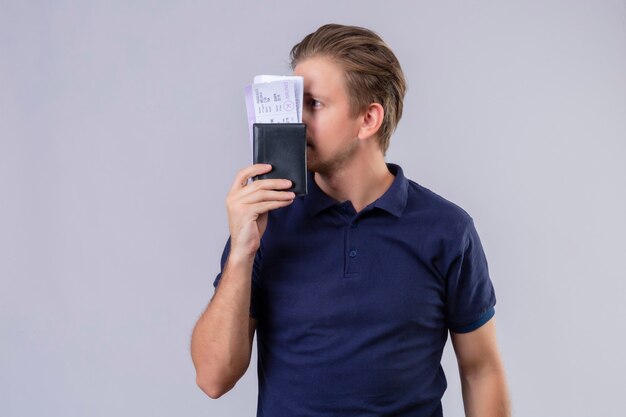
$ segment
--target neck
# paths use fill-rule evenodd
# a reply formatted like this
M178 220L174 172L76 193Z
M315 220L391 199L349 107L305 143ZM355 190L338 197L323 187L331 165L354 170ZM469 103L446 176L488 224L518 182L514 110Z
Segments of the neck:
M332 198L341 202L349 200L357 212L381 197L392 184L394 177L389 171L381 152L374 152L367 155L358 155L335 172L328 174L316 172L314 177L316 183L323 192Z

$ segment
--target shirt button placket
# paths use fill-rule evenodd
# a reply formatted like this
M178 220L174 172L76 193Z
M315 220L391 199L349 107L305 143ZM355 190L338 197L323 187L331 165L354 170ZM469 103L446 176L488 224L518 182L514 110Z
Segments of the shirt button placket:
M356 230L358 222L357 222L356 218L352 218L347 226L348 226L347 231L348 240L346 248L347 248L347 273L351 275L358 273L359 270L357 256L359 252L359 242L357 238L357 230Z

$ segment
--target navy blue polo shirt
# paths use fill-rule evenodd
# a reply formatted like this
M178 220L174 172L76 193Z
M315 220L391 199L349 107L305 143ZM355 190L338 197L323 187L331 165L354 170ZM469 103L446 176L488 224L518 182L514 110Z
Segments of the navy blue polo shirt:
M309 172L309 195L297 198L290 206L272 211L255 260L252 286L251 315L257 319L257 334L259 391L257 416L273 417L320 416L442 416L441 399L446 387L446 380L440 362L448 332L469 332L483 325L494 315L495 296L482 246L471 217L463 209L405 177L399 165L387 164L395 178L389 189L377 200L357 213L350 202L337 202L322 192ZM228 242L222 257L222 269L228 257ZM213 284L219 285L220 273Z

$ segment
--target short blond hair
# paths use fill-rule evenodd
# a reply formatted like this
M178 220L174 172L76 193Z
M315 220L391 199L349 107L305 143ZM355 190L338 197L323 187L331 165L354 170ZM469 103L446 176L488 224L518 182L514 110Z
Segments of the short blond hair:
M291 66L294 70L298 63L314 56L325 56L334 59L344 70L347 91L350 98L350 107L354 116L358 115L372 103L380 103L384 110L384 118L378 133L379 145L385 155L391 137L402 115L403 101L407 88L405 78L398 59L381 37L371 30L360 27L335 24L327 24L319 28L293 47L290 53Z

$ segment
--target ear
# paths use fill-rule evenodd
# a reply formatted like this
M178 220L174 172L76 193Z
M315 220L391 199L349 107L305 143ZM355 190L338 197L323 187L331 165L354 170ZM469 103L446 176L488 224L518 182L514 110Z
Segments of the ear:
M359 130L358 137L360 139L367 139L371 137L376 135L383 121L384 115L384 110L381 104L374 102L367 107L362 114L362 121L361 126Z

